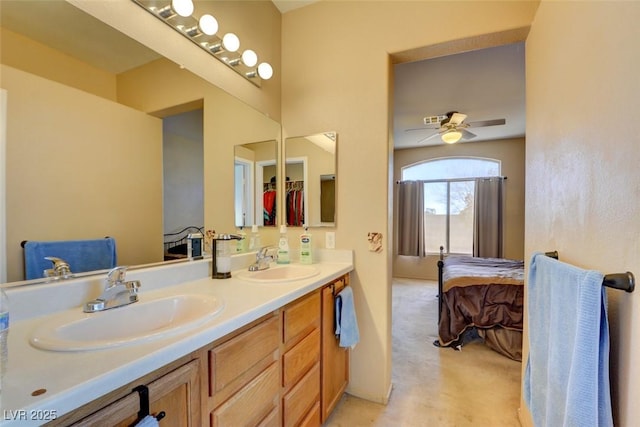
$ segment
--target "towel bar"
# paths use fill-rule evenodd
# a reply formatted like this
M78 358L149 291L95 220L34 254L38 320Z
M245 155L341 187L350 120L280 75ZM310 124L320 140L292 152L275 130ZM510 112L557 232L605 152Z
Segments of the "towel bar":
M633 273L629 272L624 273L620 273L608 274L603 278L603 286L625 291L629 293L633 292L635 287L635 279ZM545 255L556 259L559 259L557 251L553 251L549 252L546 252Z
M140 400L140 410L138 413L138 420L132 425L134 426L145 418L150 415L149 394L149 390L147 386L143 385L139 385L132 390L138 393ZM156 415L152 415L159 421L166 416L166 412L162 411Z

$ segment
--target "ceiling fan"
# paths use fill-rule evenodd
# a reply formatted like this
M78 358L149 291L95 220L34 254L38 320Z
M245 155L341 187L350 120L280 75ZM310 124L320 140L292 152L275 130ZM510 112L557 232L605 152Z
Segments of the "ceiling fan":
M432 134L417 141L418 143L423 142L440 135L443 141L447 143L453 143L457 142L461 139L468 140L478 136L465 129L471 127L483 127L499 125L505 125L506 119L497 119L473 122L467 123L463 123L467 115L454 111L451 111L444 115L434 116L428 116L423 119L424 123L427 127L411 129L405 131L412 131L430 129L438 129L437 133Z

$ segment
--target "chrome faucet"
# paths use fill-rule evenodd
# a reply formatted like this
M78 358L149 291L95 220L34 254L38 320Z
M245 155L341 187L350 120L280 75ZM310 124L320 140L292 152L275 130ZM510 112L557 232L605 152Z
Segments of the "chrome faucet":
M73 277L73 273L71 272L69 264L64 260L60 258L54 257L45 257L44 259L51 261L53 264L53 268L44 270L44 276L48 278L59 279L67 279Z
M127 269L126 265L120 267L116 267L109 271L105 280L105 289L101 296L96 299L86 303L83 311L87 313L102 311L134 303L138 301L138 297L137 293L141 283L137 280L133 281L125 281L125 277Z
M256 254L256 262L248 267L248 271L257 271L264 270L269 268L269 263L277 260L277 248L272 246L267 246L260 249Z

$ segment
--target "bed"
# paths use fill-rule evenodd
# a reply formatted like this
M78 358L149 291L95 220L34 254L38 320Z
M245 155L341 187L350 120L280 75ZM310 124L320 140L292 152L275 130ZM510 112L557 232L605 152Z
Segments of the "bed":
M467 342L481 339L492 349L512 359L521 361L522 355L523 302L524 290L524 261L498 258L482 258L466 256L450 256L444 257L441 250L439 263L439 307L438 328L439 338L434 344L441 347L451 347L459 349Z
M187 237L193 233L200 233L204 235L204 227L192 226L188 226L178 231L164 234L164 261L187 258Z

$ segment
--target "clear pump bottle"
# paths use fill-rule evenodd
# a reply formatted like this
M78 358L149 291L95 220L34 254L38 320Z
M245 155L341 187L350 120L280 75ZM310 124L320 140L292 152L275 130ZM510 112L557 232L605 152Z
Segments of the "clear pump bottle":
M9 322L9 303L8 298L4 290L0 288L0 392L2 387L3 379L6 369L8 361L8 344Z

